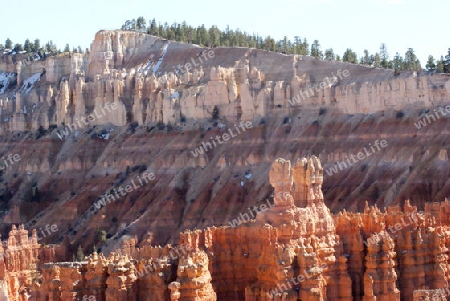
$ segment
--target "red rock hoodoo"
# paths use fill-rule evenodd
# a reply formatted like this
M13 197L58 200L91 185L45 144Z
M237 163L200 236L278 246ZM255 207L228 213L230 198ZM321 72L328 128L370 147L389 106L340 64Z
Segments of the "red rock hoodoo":
M180 233L179 245L161 247L145 246L136 249L134 242L106 257L95 252L82 262L62 263L41 263L37 269L39 256L51 258L50 249L38 246L34 232L31 240L23 227L13 229L3 248L9 259L0 261L2 294L12 300L41 300L64 301L81 299L85 296L105 301L152 300L208 301L221 300L243 300L247 301L280 300L292 301L303 300L373 300L446 300L446 288L450 279L449 258L450 230L446 213L450 208L450 202L427 204L424 212L419 212L406 201L403 212L399 207L390 207L383 211L367 205L363 213L351 213L344 211L334 216L324 203L322 191L323 171L319 158L314 156L297 160L292 166L289 160L277 159L272 165L269 176L274 198L254 209L257 218L244 222L240 221L232 226L214 227ZM250 209L240 216L252 215Z

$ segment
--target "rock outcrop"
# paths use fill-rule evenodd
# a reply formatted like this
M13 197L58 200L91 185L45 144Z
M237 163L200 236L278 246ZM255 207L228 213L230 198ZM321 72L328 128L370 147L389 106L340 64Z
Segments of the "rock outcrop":
M4 266L1 280L10 288L2 292L12 300L21 300L18 294L29 294L36 300L66 301L95 295L96 300L151 300L180 300L187 301L244 300L248 301L279 300L293 301L300 300L420 300L424 298L446 300L448 283L450 279L449 256L450 227L441 213L449 209L449 202L427 205L423 213L406 201L403 211L398 207L389 207L383 212L367 204L363 213L340 212L337 216L332 214L324 203L321 188L323 180L323 169L318 157L298 159L293 166L289 160L278 159L272 164L269 179L273 187L274 198L259 206L255 218L237 225L182 232L177 246L153 247L148 245L141 248L134 247L134 241L106 257L102 254L92 253L85 262L40 264L33 279L26 267L28 258L16 256L12 264ZM12 230L8 243L9 250L20 244L24 250L31 247L37 255L41 250L37 244L28 245L27 231L22 228Z
M448 116L436 119L432 106L441 106L447 98L448 77L443 75L409 74L394 75L392 71L337 62L324 62L305 56L289 56L260 50L240 48L222 48L206 49L191 45L167 41L141 33L118 31L102 31L97 34L90 50L86 54L70 53L27 61L23 55L0 55L0 126L2 155L19 153L22 161L7 167L0 185L0 193L8 200L0 231L5 236L13 224L57 224L61 231L44 242L58 242L67 236L90 251L97 242L93 231L99 224L110 238L125 232L142 240L149 232L155 244L177 243L179 231L227 224L230 217L270 195L270 188L260 189L271 163L279 157L292 159L316 153L322 162L327 180L323 187L326 203L333 213L341 210L362 211L366 200L380 208L402 204L406 198L422 209L425 201L443 201L450 186L446 181ZM145 168L156 174L157 180L142 186L95 214L93 203L112 187L140 176ZM385 139L390 145L355 164L347 163L350 156L369 148L377 140ZM244 121L251 122L252 127L222 143L212 144L212 138L234 131ZM432 121L420 129L416 126L418 118ZM300 187L292 192L294 200L305 191ZM301 100L299 104L289 104L293 98ZM213 149L201 149L209 143ZM180 218L180 225L171 222ZM387 98L390 105L382 105ZM346 168L337 168L338 162Z
M171 301L184 300L188 301L189 300L216 301L217 299L211 281L212 279L209 270L208 257L206 253L201 251L197 251L189 255L182 257L177 268L177 280L169 284L169 288L171 291Z
M0 191L4 205L0 229L5 235L13 224L27 224L13 230L2 247L13 255L0 264L0 295L16 301L26 298L64 300L93 296L99 300L206 300L408 300L448 296L444 290L448 283L449 202L424 204L432 200L443 201L448 192L447 119L432 112L448 103L450 87L448 76L407 73L395 76L392 71L341 63L322 62L306 56L288 56L254 49L234 48L206 49L159 39L142 33L115 31L100 31L87 54L67 53L30 62L23 56L0 55L0 125L2 157L19 153L22 160L5 168L1 174ZM143 171L156 173L155 179L102 206L95 206L103 194L140 178ZM214 137L236 129L246 120L253 126L234 139L197 154L193 151ZM56 223L60 232L44 237L42 243L66 241L58 246L40 247L25 229L42 227L47 223ZM390 147L373 153L353 166L348 160L376 140L387 139ZM70 263L79 243L86 253L100 245L105 254L92 254L86 262ZM339 162L348 162L343 169L330 170ZM348 70L349 76L338 76L338 70ZM292 162L277 157L295 158L307 156ZM416 122L418 118L425 122L421 129ZM267 172L274 190L267 184Z
M25 230L22 224L18 228L14 225L9 233L8 239L0 244L0 296L6 296L1 300L13 300L17 301L26 300L31 296L35 297L40 284L36 282L40 277L39 268L40 264L52 261L57 261L61 255L61 248L56 246L43 247L37 243L38 237L35 230L31 231L33 236L29 237L29 232Z
M243 224L235 228L224 227L218 228L209 228L204 231L189 231L181 234L175 257L172 249L169 253L170 257L166 255L169 249L149 249L145 247L141 250L128 249L139 261L137 270L129 254L121 255L113 254L107 259L108 265L107 271L103 268L105 260L96 254L88 258L88 262L78 265L56 264L43 270L44 288L57 300L66 300L63 296L73 296L78 291L80 295L85 293L87 284L92 285L92 281L85 281L81 279L98 278L95 296L105 295L106 300L128 300L138 295L145 298L143 294L152 292L152 300L168 300L167 290L170 289L170 300L203 300L211 301L220 298L255 300L266 300L288 296L286 300L312 300L317 298L339 300L351 300L350 278L347 272L346 260L339 242L339 237L335 235L334 222L329 210L324 204L321 189L323 178L323 170L319 161L316 157L301 159L292 169L289 161L279 159L273 165L270 175L270 180L275 190L274 204L261 205L261 210L255 221ZM306 194L302 195L298 194L295 200L290 193L295 188L305 190ZM97 277L79 275L93 272L92 263L97 263ZM62 271L69 267L75 271L66 277L61 277ZM307 204L304 208L296 207L294 202ZM70 279L71 287L63 283L63 278ZM293 182L293 170L297 170L296 182ZM305 225L302 221L308 221Z
M68 53L33 61L23 60L19 56L12 59L5 54L0 62L0 77L5 80L0 96L1 109L0 118L3 132L33 130L51 125L75 127L79 129L87 126L110 123L119 126L132 122L146 124L159 122L177 124L185 120L203 120L211 118L215 109L229 121L257 121L273 113L291 114L300 108L333 107L347 114L365 113L369 114L388 109L400 110L411 107L422 107L446 103L450 94L450 82L446 76L437 75L433 76L411 73L395 76L392 70L375 69L339 62L332 63L320 61L308 56L286 56L254 49L221 48L205 49L196 46L168 41L142 33L121 31L100 31L96 35L88 54ZM101 110L108 104L114 104L115 110L100 115ZM15 91L9 90L9 86L17 86Z

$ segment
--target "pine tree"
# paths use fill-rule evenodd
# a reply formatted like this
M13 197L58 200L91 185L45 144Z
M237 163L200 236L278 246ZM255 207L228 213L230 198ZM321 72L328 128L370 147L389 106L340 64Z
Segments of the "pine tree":
M148 33L152 35L157 35L158 33L158 28L156 22L157 21L153 18L150 22L150 25Z
M252 48L258 48L258 35L257 37L254 33L253 36L250 37L249 47Z
M190 43L194 43L192 42L196 40L196 31L195 31L191 26L187 27L185 31L186 37L187 42Z
M162 26L159 22L158 27L158 32L157 36L161 37L165 37L165 31L163 25Z
M37 184L34 184L32 188L32 201L35 202L40 202L41 198L40 200L40 195L39 190L37 186Z
M303 49L302 53L299 54L304 55L309 55L309 45L306 38L304 38L303 40L302 47L303 45L302 49Z
M443 60L444 68L444 73L450 73L450 48L448 49L448 53L445 57L445 60Z
M321 51L320 50L320 45L318 40L314 40L313 44L311 46L311 56L315 57L316 58L322 59L323 55Z
M35 39L33 45L33 52L39 52L41 49L40 41L39 39Z
M97 242L100 244L104 244L106 242L107 238L107 232L104 230L100 231L98 228L96 231L97 238Z
M175 32L173 31L173 27L172 27L166 22L164 25L166 35L165 38L170 40L174 40L175 36Z
M364 54L362 58L361 59L362 64L365 65L371 65L372 63L370 59L369 51L366 48L364 51Z
M344 52L342 59L344 62L348 62L352 63L357 64L357 61L358 62L356 53L350 48L346 48L348 49Z
M176 40L181 42L185 42L185 40L184 27L183 27L179 24L177 24L176 31L175 30Z
M45 47L45 51L51 53L55 53L57 52L57 48L55 44L54 44L52 40L50 40L50 41L46 43Z
M299 54L299 50L300 50L302 44L301 43L301 37L299 36L294 36L294 52L295 54Z
M402 56L397 52L393 60L392 61L392 67L395 71L397 74L400 70L404 70L404 61Z
M444 63L444 59L441 55L441 59L437 61L436 66L436 71L439 73L444 73L444 69L445 67Z
M420 61L418 65L418 61L417 57L414 52L413 48L408 48L407 52L405 53L404 68L406 70L419 70L420 65Z
M387 51L387 48L384 42L380 46L380 64L382 68L389 68L389 55Z
M141 32L145 32L146 28L146 19L145 21L144 17L141 16L137 18L136 23L136 29Z
M186 29L189 27L186 21L183 21L182 25L181 23L181 32L184 37L186 37ZM220 30L218 30L219 32L219 41L220 39Z
M302 43L302 39L298 36L295 36L294 39L294 53L300 55L308 55L309 51L308 50L309 45L307 42L306 38L305 38Z
M204 46L209 46L210 44L210 40L209 35L203 23L197 30L198 44Z
M269 36L267 37L265 38L267 39L265 39L263 44L265 49L271 51L275 51L275 40L273 39Z
M374 57L373 63L375 68L376 66L377 68L381 67L381 59L379 53L377 52Z
M209 34L211 41L211 47L219 47L220 45L220 31L217 27L213 25L209 30Z
M284 53L288 53L288 48L287 50L288 44L288 40L286 36L284 36L282 43L282 49Z
M13 47L13 43L11 39L9 38L7 38L5 42L5 48L8 49L12 49Z
M24 50L28 52L28 53L33 51L33 46L29 39L26 39L24 43Z
M22 51L24 50L22 45L18 43L16 44L15 45L13 49L13 51L18 52Z
M325 50L325 53L324 60L330 61L334 61L335 60L335 56L334 52L332 48L329 48Z
M125 21L124 25L122 25L121 30L132 30L131 22L132 21L129 20Z
M81 249L81 245L80 244L77 251L76 260L79 262L84 260L85 256L82 247Z
M214 106L212 114L212 119L215 120L219 118L219 110L217 106Z
M69 44L66 44L65 49L64 47L64 52L70 52L70 48Z
M421 64L419 59L416 59L415 64L415 69L413 70L417 71L421 71L422 69Z

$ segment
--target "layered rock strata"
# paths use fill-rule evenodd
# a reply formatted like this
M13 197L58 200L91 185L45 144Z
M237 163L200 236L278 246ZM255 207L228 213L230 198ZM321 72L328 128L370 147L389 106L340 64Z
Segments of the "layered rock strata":
M180 233L179 245L160 247L145 246L137 248L134 239L107 257L96 253L88 256L84 262L43 264L37 277L24 282L16 273L29 273L24 265L28 259L16 257L10 272L3 273L2 280L14 288L2 292L13 300L18 300L17 290L21 287L37 300L63 301L92 295L98 300L162 300L243 300L250 301L273 300L423 300L435 298L445 299L449 279L449 253L450 229L444 213L450 207L450 203L428 204L422 213L406 202L403 211L397 206L381 210L367 204L363 213L350 213L345 211L333 216L324 203L322 194L323 170L318 157L298 159L292 166L289 160L278 159L272 164L269 179L273 187L274 199L260 205L256 219L231 227L216 227ZM27 240L27 232L21 228L18 233L13 229L7 245L12 248L18 240ZM35 253L39 251L39 246L34 244Z
M317 157L298 159L293 166L288 160L278 159L273 164L268 178L273 187L274 199L260 206L256 219L231 227L216 227L181 233L178 246L136 248L133 240L107 257L96 253L87 257L85 262L41 264L36 278L25 281L15 273L30 273L24 265L28 259L14 256L14 265L5 266L2 280L16 288L3 292L11 298L18 298L16 291L20 288L38 300L71 300L93 295L98 300L162 300L299 300L418 300L423 297L444 296L449 279L449 253L450 230L441 214L450 206L448 202L427 205L425 212L420 212L406 201L403 211L398 207L389 207L383 212L367 204L363 213L350 213L343 211L334 217L324 203L322 192L323 170ZM19 243L27 249L28 233L22 228L13 229L7 245L11 249ZM40 251L40 246L34 243L35 255Z
M140 33L119 31L100 31L96 35L88 54L66 53L31 62L7 55L0 58L0 77L4 82L0 90L1 128L3 132L45 129L52 125L70 125L78 129L91 125L111 123L120 126L133 122L144 124L160 122L178 124L186 120L202 120L210 118L216 110L230 122L259 120L271 114L291 114L300 108L334 107L346 114L371 113L383 110L430 106L448 102L450 91L450 82L448 77L440 75L430 76L412 73L395 76L392 70L376 69L339 62L323 62L307 56L287 56L255 49L233 48L222 48L206 49L193 45L177 43ZM115 110L102 114L102 109L109 104L114 104Z

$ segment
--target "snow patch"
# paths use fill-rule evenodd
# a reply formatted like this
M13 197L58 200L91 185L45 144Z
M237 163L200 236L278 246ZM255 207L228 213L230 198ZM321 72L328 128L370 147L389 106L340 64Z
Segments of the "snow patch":
M139 67L138 72L145 73L151 70L155 73L157 72L160 66L163 61L164 57L166 54L169 46L171 42L169 41L168 43L163 46L162 51L163 51L162 55L158 61L156 62L152 59L154 59L154 54L151 55L150 58L147 63L140 68Z
M109 128L111 129L104 130L100 135L101 138L105 140L109 140L110 136L111 136L111 132L115 131L114 130L114 128Z
M33 88L35 83L40 80L42 74L41 72L33 74L31 77L30 77L25 80L24 81L22 86L20 90L22 91L20 92L29 93Z
M178 91L177 91L171 95L170 98L177 99L178 99L180 95Z
M163 52L161 57L153 68L153 73L156 73L158 70L167 52L168 48L168 46L169 46L171 42L169 41L168 43L163 46Z
M3 94L8 86L9 86L11 82L15 81L16 79L15 73L6 73L2 72L1 74L0 72L0 94Z
M141 68L138 69L139 72L143 72L141 71L147 72L152 66L154 62L153 61L154 54L153 53L150 57L149 61Z

